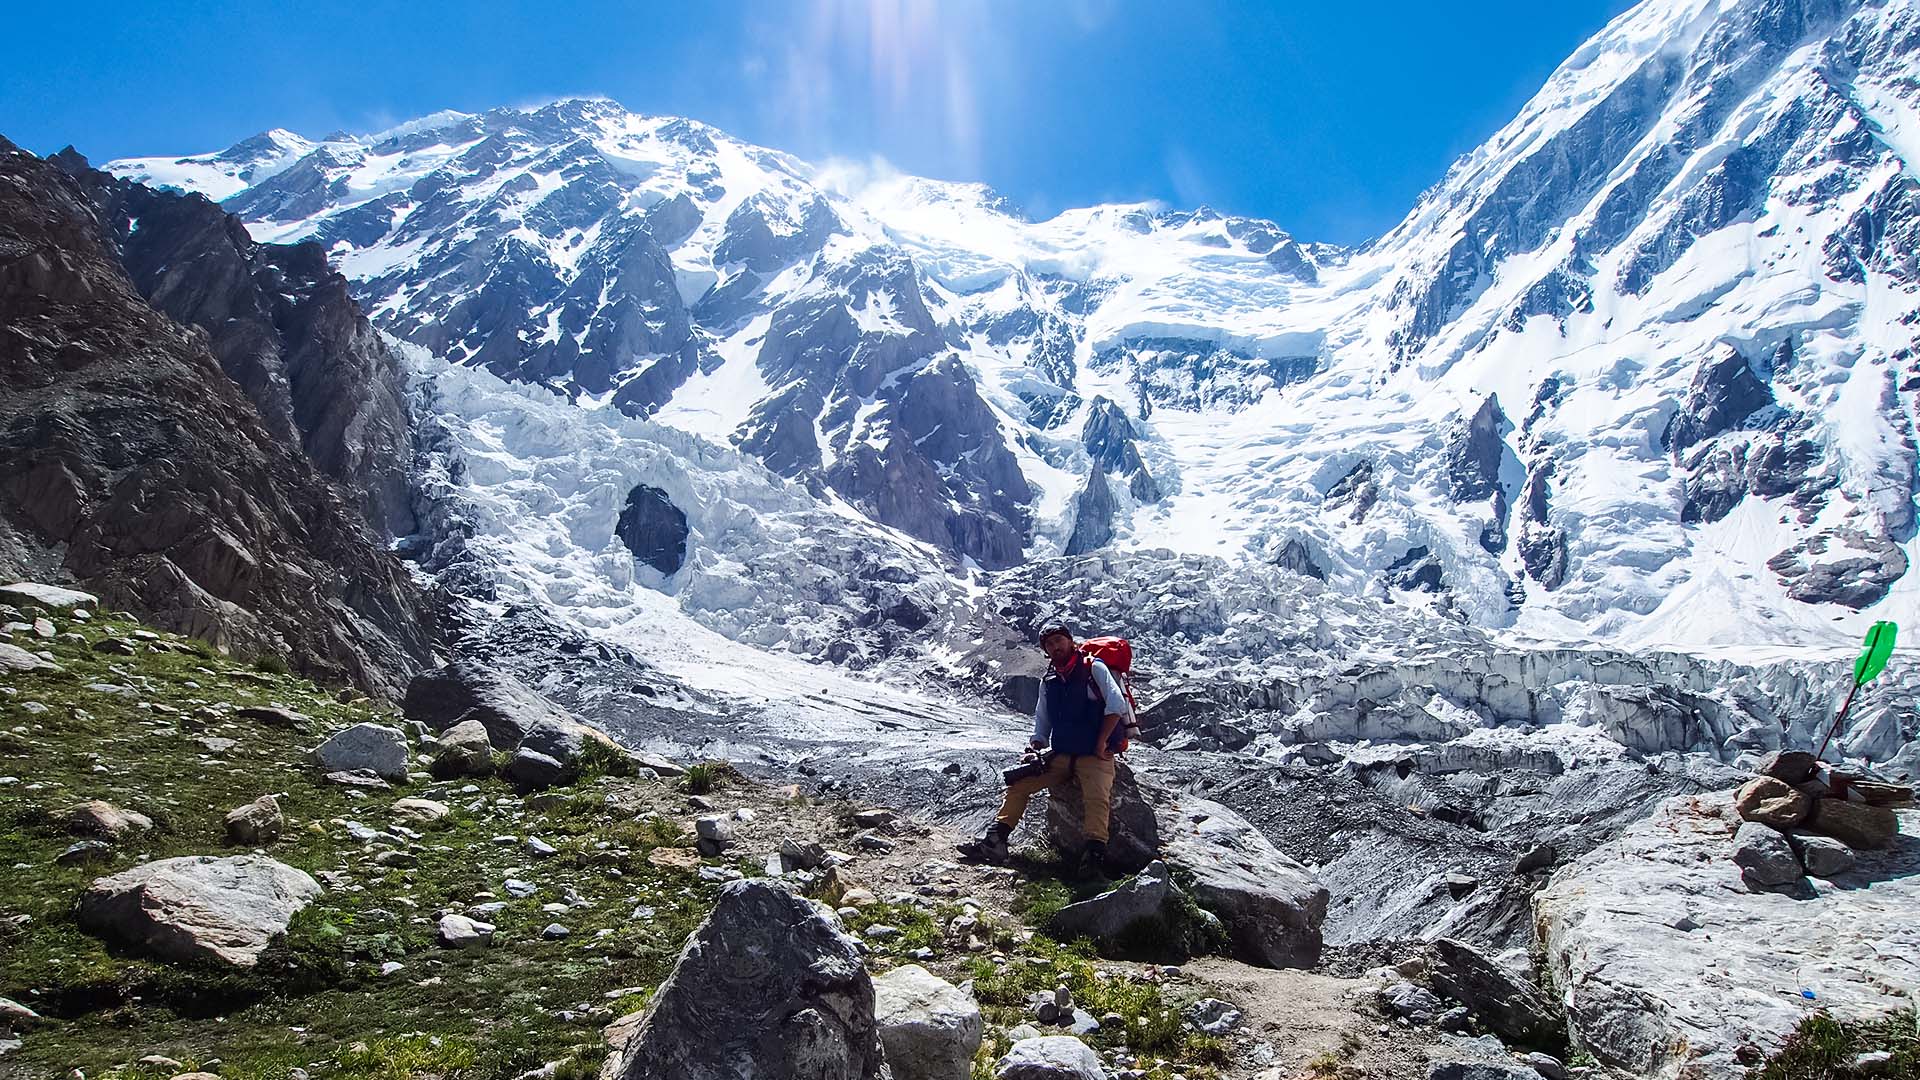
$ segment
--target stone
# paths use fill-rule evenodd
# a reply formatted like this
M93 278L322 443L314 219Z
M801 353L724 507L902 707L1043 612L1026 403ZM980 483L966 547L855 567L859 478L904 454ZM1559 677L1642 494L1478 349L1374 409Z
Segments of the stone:
M311 717L293 710L278 706L266 706L250 705L240 707L234 710L234 715L238 718L249 720L279 729L293 731L310 729L315 723Z
M387 781L370 769L357 769L327 772L324 777L327 782L350 787L385 790L390 786Z
M733 829L726 814L708 814L695 819L695 829L699 841L712 845L716 853L732 843L734 839Z
M1425 988L1406 981L1394 981L1381 988L1379 995L1382 1008L1391 1015L1404 1018L1415 1024L1432 1025L1445 1010L1445 1004L1434 994Z
M58 672L63 670L60 665L42 658L27 650L11 644L0 642L0 672Z
M279 838L285 825L285 819L275 797L269 793L229 812L225 817L226 836L230 843L249 846L271 843Z
M1057 912L1050 925L1050 932L1064 940L1079 937L1091 938L1102 955L1120 959L1179 963L1194 957L1201 942L1201 928L1187 926L1191 902L1174 886L1167 863L1156 860L1138 875L1116 887L1085 900L1066 905Z
M0 586L0 602L23 607L37 605L51 610L60 611L78 607L97 608L99 604L98 598L90 593L63 587L33 582L15 582Z
M132 656L138 652L138 646L126 639L117 637L104 637L92 644L92 651L107 655Z
M1115 777L1110 805L1107 862L1113 871L1129 873L1142 869L1157 856L1160 845L1159 826L1154 807L1148 801L1128 764L1123 760L1116 760ZM1071 783L1049 791L1046 814L1048 840L1054 848L1070 858L1077 858L1086 843L1081 823L1080 797L1077 783Z
M575 772L569 766L550 756L526 749L516 751L503 772L504 776L517 787L523 790L542 790L569 782Z
M294 915L322 893L321 887L310 875L265 856L242 855L229 857L189 856L158 860L94 881L81 896L75 911L81 926L89 931L174 961L212 961L240 967L252 967L272 941L284 933Z
M1811 778L1817 765L1817 760L1813 754L1802 751L1778 750L1770 753L1764 757L1755 771L1761 776L1776 779L1791 785L1801 784Z
M482 948L490 943L496 929L494 924L478 921L464 915L449 913L440 918L437 929L437 939L442 946L455 949Z
M1820 878L1829 878L1850 871L1857 861L1854 851L1844 843L1834 838L1813 834L1789 834L1788 839L1804 865L1807 874Z
M1007 1053L996 1062L994 1069L995 1080L1106 1080L1107 1076L1098 1054L1081 1039L1070 1036L1043 1036L1020 1040L1012 1045Z
M51 620L44 618L34 618L32 625L32 629L35 636L44 640L51 640L57 635L57 629Z
M1188 1007L1184 1014L1184 1019L1196 1029L1206 1034L1215 1036L1224 1035L1239 1025L1243 1014L1229 1002L1214 998L1202 998Z
M0 997L0 1032L23 1030L41 1021L42 1017L34 1010L9 998Z
M1899 830L1899 821L1893 809L1835 798L1817 800L1807 827L1839 840L1857 850L1884 848L1890 844Z
M1526 874L1551 867L1558 861L1559 856L1557 850L1552 844L1542 843L1536 845L1516 859L1513 870L1517 874Z
M582 726L570 719L543 719L527 730L517 749L541 754L571 767L578 761L583 751L586 735Z
M142 814L116 807L104 800L90 800L62 809L57 815L65 830L73 835L104 837L117 840L130 833L150 831L153 826L152 819Z
M113 856L113 848L111 844L98 840L83 840L71 844L56 857L55 861L58 865L69 866L77 866L110 861Z
M1786 829L1801 824L1813 811L1814 799L1796 789L1787 782L1768 776L1760 776L1743 785L1735 795L1734 808L1742 819L1780 829Z
M395 728L363 721L341 730L310 752L309 757L313 763L328 772L369 771L386 781L403 782L407 779L408 747L404 734Z
M407 719L422 721L435 731L443 731L461 722L472 721L482 724L495 748L515 750L530 729L543 722L575 723L573 717L518 679L502 671L472 660L462 660L416 675L408 685L401 709Z
M561 940L567 938L571 933L570 929L560 923L550 923L541 930L541 936L543 940Z
M1899 987L1912 985L1911 956L1920 956L1920 930L1911 913L1920 909L1920 843L1859 852L1856 873L1872 880L1871 888L1820 888L1808 894L1741 889L1732 860L1731 791L1668 799L1651 816L1560 869L1534 898L1533 912L1548 977L1564 996L1570 1031L1577 1044L1603 1062L1640 1075L1684 1075L1715 1078L1745 1075L1744 1056L1773 1056L1815 1004L1838 1015L1891 1014L1909 1005ZM1817 965L1817 1004L1804 1001L1796 991L1809 985L1808 958L1833 958ZM1920 826L1920 811L1900 811L1905 829Z
M605 1068L607 1080L680 1080L703 1077L806 1077L812 1080L878 1080L889 1075L875 1019L875 992L856 943L818 905L771 882L750 878L722 885L708 919L688 938L670 975L661 985L623 1054Z
M1173 869L1191 875L1190 893L1199 906L1217 917L1225 929L1234 958L1259 966L1312 968L1318 961L1322 944L1321 930L1329 900L1327 889L1302 865L1285 855L1245 820L1216 802L1181 796L1160 812L1163 857Z
M451 808L445 803L430 799L417 797L410 797L397 800L392 804L391 810L395 817L418 824L426 824L442 820L451 814Z
M1530 1067L1504 1062L1450 1060L1431 1062L1426 1073L1427 1080L1537 1080L1538 1074Z
M1536 1051L1522 1055L1522 1060L1533 1069L1535 1073L1547 1080L1567 1080L1568 1074L1564 1063L1558 1058L1552 1055Z
M1804 869L1784 835L1775 829L1757 822L1748 821L1741 824L1735 834L1732 859L1748 879L1761 886L1782 886L1798 881L1804 874Z
M436 741L437 747L433 756L433 771L442 777L481 776L491 773L493 765L493 748L486 728L478 719L467 719L454 724L441 732Z
M690 871L699 866L699 856L693 851L682 848L657 847L647 852L647 860L650 865L663 869Z
M1452 938L1436 939L1429 976L1435 989L1465 1006L1492 1031L1508 1041L1543 1048L1560 1048L1564 1043L1564 1020L1555 1004L1537 988L1518 979L1491 958L1470 945Z
M971 995L916 965L905 965L873 978L876 1023L887 1060L896 1080L967 1080L985 1028L981 1008Z
M673 575L680 567L685 557L690 532L686 514L671 502L666 492L658 488L642 484L631 489L615 525L615 534L628 548L635 560L666 575Z

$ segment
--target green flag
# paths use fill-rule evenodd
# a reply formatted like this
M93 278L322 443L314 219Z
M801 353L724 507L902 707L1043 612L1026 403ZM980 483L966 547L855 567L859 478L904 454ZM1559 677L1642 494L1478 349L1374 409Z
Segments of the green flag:
M1879 675L1887 665L1896 637L1896 624L1890 621L1882 621L1874 624L1867 633L1863 645L1863 650L1857 660L1854 669L1856 686L1862 686Z

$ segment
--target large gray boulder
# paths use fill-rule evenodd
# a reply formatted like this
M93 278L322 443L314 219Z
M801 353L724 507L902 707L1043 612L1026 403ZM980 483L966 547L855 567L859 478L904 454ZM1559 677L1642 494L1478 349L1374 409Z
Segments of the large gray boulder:
M466 720L477 721L486 729L493 747L510 750L518 747L528 731L544 721L576 724L570 715L512 675L473 661L462 660L416 675L409 684L401 707L407 719L422 721L435 731L442 731Z
M1140 870L1157 857L1160 838L1155 808L1125 760L1117 760L1110 808L1107 862L1115 871L1132 872ZM1050 791L1047 805L1047 825L1049 841L1055 849L1072 858L1078 857L1086 842L1082 821L1081 796L1078 783L1070 783Z
M967 1080L983 1034L983 1016L974 997L916 965L907 965L873 978L876 1022L887 1061L896 1080Z
M1043 1036L1019 1040L995 1065L994 1080L1108 1080L1097 1052L1074 1036Z
M1103 956L1166 963L1181 963L1203 950L1203 946L1218 937L1220 928L1217 918L1195 906L1172 881L1170 867L1158 859L1140 873L1119 886L1063 908L1054 916L1049 930L1062 939L1089 937Z
M1251 824L1219 803L1181 796L1160 812L1161 850L1167 864L1190 875L1193 899L1222 922L1235 958L1260 966L1310 968L1318 962L1322 945L1322 928L1329 900L1328 891L1306 868L1277 849Z
M155 861L94 881L81 896L76 911L81 926L95 934L177 961L213 961L240 967L253 967L272 940L284 933L294 915L322 893L320 885L306 873L267 857L245 855L232 857L188 856Z
M1464 1005L1491 1030L1506 1040L1544 1049L1560 1049L1565 1043L1564 1018L1557 1006L1535 987L1513 976L1503 967L1465 942L1444 938L1435 941L1430 975L1434 988Z
M713 912L689 939L620 1059L603 1075L620 1080L740 1080L753 1077L822 1080L883 1080L888 1074L874 1013L875 991L855 943L824 908L773 883L751 878L722 885Z
M395 728L363 721L338 732L310 752L310 760L327 772L369 771L388 781L405 781L408 770L408 745L404 734Z

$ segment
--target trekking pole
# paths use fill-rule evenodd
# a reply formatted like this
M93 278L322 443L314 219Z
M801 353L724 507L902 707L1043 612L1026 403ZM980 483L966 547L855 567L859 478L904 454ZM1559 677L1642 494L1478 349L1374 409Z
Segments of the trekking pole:
M1841 730L1859 689L1879 675L1885 668L1893 648L1897 630L1896 624L1890 621L1875 622L1866 635L1862 650L1854 666L1854 679L1842 707L1814 756L1816 761L1822 759L1829 742Z

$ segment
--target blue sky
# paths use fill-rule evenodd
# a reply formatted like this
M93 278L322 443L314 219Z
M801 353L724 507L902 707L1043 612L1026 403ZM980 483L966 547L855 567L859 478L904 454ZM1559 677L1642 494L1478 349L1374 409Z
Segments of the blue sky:
M1390 228L1451 161L1501 126L1580 42L1629 5L1619 0L1339 3L1076 0L791 0L785 3L331 3L44 3L15 3L0 50L0 134L43 154L72 142L92 158L211 151L272 126L316 136L338 129L362 132L443 108L471 111L580 93L607 95L640 112L687 115L812 160L880 158L909 173L988 182L1037 217L1091 202L1152 198L1271 218L1303 238L1355 243Z

